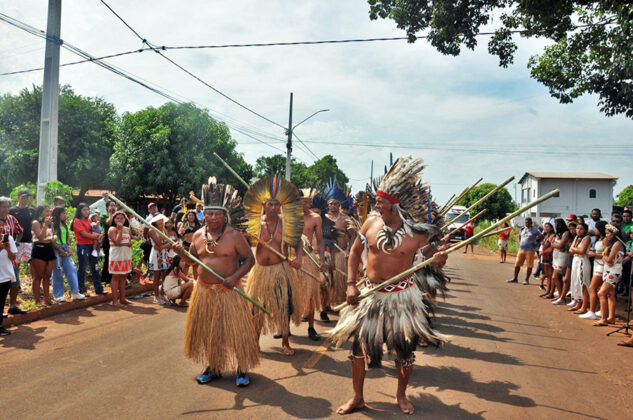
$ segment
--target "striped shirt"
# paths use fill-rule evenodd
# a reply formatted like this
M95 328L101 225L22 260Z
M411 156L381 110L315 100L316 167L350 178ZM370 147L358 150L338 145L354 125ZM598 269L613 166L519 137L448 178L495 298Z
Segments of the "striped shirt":
M12 215L8 214L5 220L4 228L5 230L5 234L9 234L13 237L16 242L18 237L24 231L22 227L16 218Z

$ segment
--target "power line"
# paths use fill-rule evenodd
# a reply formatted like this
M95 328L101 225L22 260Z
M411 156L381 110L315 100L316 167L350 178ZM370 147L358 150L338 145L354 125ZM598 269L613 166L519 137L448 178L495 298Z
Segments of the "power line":
M175 96L164 91L158 88L150 86L151 82L144 83L138 80L139 77L109 64L100 61L100 58L93 56L73 45L60 39L53 39L54 42L58 42L62 47L83 58L80 62L92 62L116 74L142 86L147 89L176 103L181 104L186 103ZM44 39L49 39L45 32L29 25L25 23L12 18L4 14L0 13L0 20L1 20L29 33ZM226 125L253 139L270 147L280 150L274 146L243 131L230 124L225 122ZM140 50L127 51L127 53L141 52ZM189 102L195 103L193 100L182 97ZM244 129L253 133L256 131L245 128ZM115 54L115 56L125 55L123 53ZM141 49L144 50L150 50L151 48Z
M320 159L297 135L296 135L293 130L292 134L305 148L316 160L318 160Z
M285 130L285 127L246 106L219 90L210 84L162 53L159 48L152 44L144 38L135 30L115 11L103 0L100 1L128 28L146 45L151 48L162 57L178 68L228 100L239 106L245 110Z

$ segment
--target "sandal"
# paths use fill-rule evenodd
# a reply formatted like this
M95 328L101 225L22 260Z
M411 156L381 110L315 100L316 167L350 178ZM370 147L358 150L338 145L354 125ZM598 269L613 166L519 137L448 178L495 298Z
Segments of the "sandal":
M593 323L593 326L602 327L607 326L610 324L606 321L601 320Z

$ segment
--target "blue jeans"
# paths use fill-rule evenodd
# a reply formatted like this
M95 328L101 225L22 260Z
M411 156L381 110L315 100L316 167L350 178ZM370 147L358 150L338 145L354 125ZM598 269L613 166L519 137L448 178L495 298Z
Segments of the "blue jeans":
M100 294L104 292L99 273L98 262L98 258L91 255L93 249L92 244L77 244L76 246L78 262L78 285L81 293L86 293L85 278L86 266L89 265L91 271L95 292L95 293Z
M62 257L55 248L55 254L57 258L54 264L52 275L53 293L54 297L58 298L63 296L64 288L64 274L65 276L72 294L78 293L79 291L76 268L72 258L68 256ZM66 252L68 251L68 245L64 244L58 246Z

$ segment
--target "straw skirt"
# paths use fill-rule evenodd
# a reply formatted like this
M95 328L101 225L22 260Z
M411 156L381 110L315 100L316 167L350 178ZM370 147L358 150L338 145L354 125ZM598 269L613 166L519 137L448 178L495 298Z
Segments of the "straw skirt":
M197 282L192 295L187 313L184 342L184 355L194 361L208 366L216 372L234 371L238 368L245 373L259 364L260 351L256 333L252 323L251 308L247 301L237 294L221 285L209 285L201 282Z

